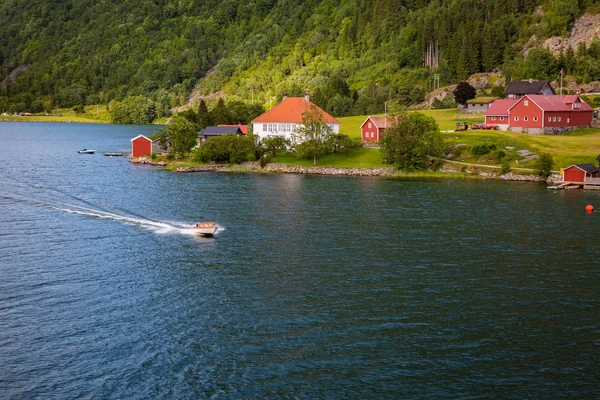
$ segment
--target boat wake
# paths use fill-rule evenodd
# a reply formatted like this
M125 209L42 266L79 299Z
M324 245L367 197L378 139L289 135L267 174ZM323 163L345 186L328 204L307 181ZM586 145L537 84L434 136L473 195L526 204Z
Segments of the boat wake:
M8 177L1 176L11 182L10 189L6 184L0 192L0 199L12 201L72 214L113 221L151 231L157 234L175 234L191 236L197 236L190 223L185 223L177 221L166 221L154 220L116 206L102 202L84 198L53 188L38 184L23 183Z

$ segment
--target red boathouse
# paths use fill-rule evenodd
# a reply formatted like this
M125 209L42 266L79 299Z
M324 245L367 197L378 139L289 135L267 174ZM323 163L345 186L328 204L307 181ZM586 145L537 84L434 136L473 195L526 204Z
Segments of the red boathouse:
M148 156L148 155L152 154L152 140L147 137L143 135L139 135L132 139L131 140L131 156L132 158Z

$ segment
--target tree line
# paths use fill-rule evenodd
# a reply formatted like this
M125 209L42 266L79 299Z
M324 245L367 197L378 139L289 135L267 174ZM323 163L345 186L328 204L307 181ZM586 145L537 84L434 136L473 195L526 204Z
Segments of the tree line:
M284 93L312 93L318 105L337 116L382 112L386 102L393 100L405 105L417 104L432 88L432 73L440 74L442 85L457 82L476 72L489 72L499 67L511 77L531 74L522 50L525 43L533 34L540 38L565 34L572 23L584 11L599 11L599 0L446 0L287 0L239 0L191 2L176 2L172 0L76 1L33 0L25 8L21 2L1 2L0 8L0 108L4 111L42 111L88 104L106 104L135 96L144 96L153 102L158 116L167 116L171 109L185 104L191 91L209 95L223 90L228 98L266 105ZM566 49L556 64L583 81L599 79L597 44L585 49ZM439 65L432 69L424 67L424 55L434 42ZM10 72L21 66L27 70L12 76Z

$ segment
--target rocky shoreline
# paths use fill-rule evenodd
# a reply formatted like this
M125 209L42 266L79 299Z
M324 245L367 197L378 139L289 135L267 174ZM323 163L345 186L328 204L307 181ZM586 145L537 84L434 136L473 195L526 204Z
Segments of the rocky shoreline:
M272 173L310 174L317 175L344 176L370 176L393 177L403 177L407 175L393 167L371 168L359 168L311 167L269 163L262 169L257 162L245 162L237 168L233 168L229 166L216 164L211 165L177 168L174 172L181 173L208 172L249 172ZM491 172L475 171L468 174L477 179L510 181L533 182L553 184L562 178L558 175L552 175L546 180L532 174L518 174L511 172L502 175ZM153 165L164 167L169 164L164 161L158 161L145 157L129 159L131 163ZM451 169L442 169L441 173L448 173L449 178L455 177L459 172Z

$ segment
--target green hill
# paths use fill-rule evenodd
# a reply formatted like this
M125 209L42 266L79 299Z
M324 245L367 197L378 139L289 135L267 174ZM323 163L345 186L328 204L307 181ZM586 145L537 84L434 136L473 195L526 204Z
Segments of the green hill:
M432 88L432 73L440 74L442 86L462 80L471 74L500 68L512 78L555 78L559 68L588 80L600 79L599 45L575 49L557 57L544 50L530 51L528 58L521 57L523 46L534 33L539 38L565 34L572 23L582 12L599 7L596 0L386 0L206 0L201 2L162 0L60 0L11 0L0 3L0 111L33 111L78 105L104 104L130 96L143 95L153 100L160 115L166 115L169 109L185 104L191 94L197 96L224 93L231 98L268 104L285 92L289 95L311 93L316 103L338 116L383 112L384 101L391 99L403 105L419 102Z

